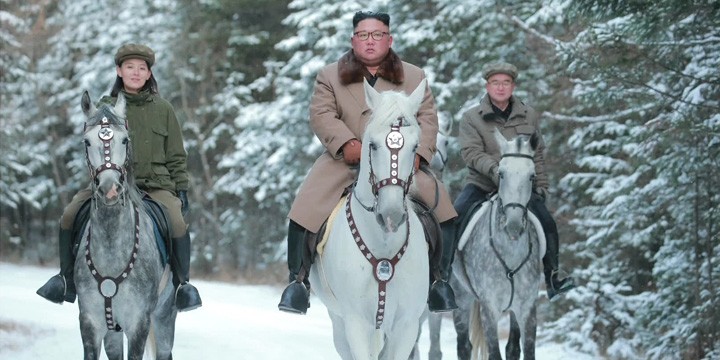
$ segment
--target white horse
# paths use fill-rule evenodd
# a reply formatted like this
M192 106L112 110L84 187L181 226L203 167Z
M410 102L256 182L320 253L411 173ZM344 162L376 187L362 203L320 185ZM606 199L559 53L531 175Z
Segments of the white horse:
M506 312L510 314L510 333L505 351L506 359L519 359L522 350L524 360L533 360L535 356L536 318L536 305L539 288L542 282L542 260L545 250L544 236L539 221L527 208L535 175L534 154L538 139L534 133L532 137L522 136L508 141L500 134L499 130L495 130L495 138L500 148L501 158L499 165L499 193L489 201L472 217L460 240L456 259L454 263L454 274L463 285L475 298L475 305L471 308L470 325L470 335L473 346L473 359L480 350L484 359L501 360L497 323Z
M367 125L362 141L362 154L357 183L344 204L344 216L338 216L329 230L329 238L324 249L316 258L317 266L311 267L310 278L314 292L325 304L332 322L335 347L342 359L407 359L416 340L420 318L426 305L429 283L429 269L428 250L422 226L408 197L414 173L414 161L421 131L416 117L426 90L427 82L423 80L410 96L399 92L389 91L379 93L365 82L364 86L366 101L373 114Z

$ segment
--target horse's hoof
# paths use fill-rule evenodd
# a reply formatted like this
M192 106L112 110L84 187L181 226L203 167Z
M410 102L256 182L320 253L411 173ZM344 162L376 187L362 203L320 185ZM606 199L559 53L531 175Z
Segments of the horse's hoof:
M303 283L293 282L286 287L286 288L283 292L280 303L278 305L278 310L298 314L306 314L309 304L309 292Z
M175 303L178 311L183 312L192 310L198 308L202 306L202 301L199 294L198 290L192 285L187 283L181 285L177 288L176 293Z
M66 284L64 278L59 274L52 277L40 288L35 292L40 296L54 303L61 304L65 301L65 292Z
M430 289L428 300L428 307L431 312L445 312L452 311L458 308L455 299L454 293L450 285L446 281L438 280L433 283Z

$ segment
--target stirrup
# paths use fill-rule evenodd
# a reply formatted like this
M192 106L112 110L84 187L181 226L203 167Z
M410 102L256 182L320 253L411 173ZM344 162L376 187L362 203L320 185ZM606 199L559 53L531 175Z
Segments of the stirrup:
M448 282L441 280L437 280L431 285L428 297L428 307L431 312L445 312L452 311L458 308L457 304L456 304L454 292Z
M289 284L282 293L280 302L278 305L278 310L298 314L306 314L307 310L310 306L309 301L309 292L307 287L302 283L296 281Z

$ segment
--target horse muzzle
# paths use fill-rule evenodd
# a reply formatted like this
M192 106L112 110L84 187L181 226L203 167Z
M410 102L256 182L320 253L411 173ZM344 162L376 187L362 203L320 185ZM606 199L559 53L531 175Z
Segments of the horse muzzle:
M407 213L396 213L389 215L384 216L380 213L376 213L376 219L379 225L382 227L383 231L395 233L407 220Z
M95 192L96 198L100 200L103 204L108 205L113 205L117 204L121 200L121 196L124 192L124 187L120 183L113 181L102 181L97 187Z

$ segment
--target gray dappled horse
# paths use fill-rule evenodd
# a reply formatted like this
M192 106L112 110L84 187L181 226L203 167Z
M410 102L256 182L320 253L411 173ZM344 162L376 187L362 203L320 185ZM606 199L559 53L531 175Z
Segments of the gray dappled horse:
M452 311L454 325L457 335L457 356L459 360L469 360L471 355L472 347L470 343L468 323L469 315L469 310L474 300L472 296L458 281L454 274L451 273L449 282L455 294L455 297L458 308ZM442 179L443 175L449 156L449 144L452 131L452 121L441 121L438 134L436 140L436 146L437 150L429 164L430 168L438 179ZM442 355L440 339L442 319L445 314L431 312L426 309L424 313L422 322L427 319L429 327L430 346L428 356L428 360L442 360ZM421 358L419 354L419 350L417 343L409 360L418 360ZM422 329L422 323L418 336L418 340L421 335Z
M90 206L90 219L84 230L74 269L80 313L79 318L85 360L99 359L103 339L106 353L110 360L123 360L123 334L128 338L128 360L142 359L147 346L151 356L163 360L171 359L177 310L173 303L174 294L169 267L163 263L156 241L152 220L145 210L140 193L134 182L129 134L125 119L125 99L120 93L114 107L103 103L98 110L93 104L85 91L80 102L87 118L83 137L93 193Z
M523 136L507 141L496 128L495 138L501 148L501 159L499 163L499 189L497 195L485 203L481 209L473 215L460 240L453 271L461 285L475 298L470 317L470 332L473 345L473 359L480 350L484 359L502 360L499 344L497 323L506 312L510 314L510 331L505 353L506 359L519 359L521 351L525 360L535 359L536 309L539 288L542 281L542 260L545 250L544 237L537 220L527 207L535 175L534 154L538 139L535 134L531 137Z
M310 273L310 279L315 293L325 305L333 325L333 337L336 350L342 359L381 359L396 360L408 357L416 340L420 317L426 305L429 286L429 262L424 230L408 196L414 172L415 151L420 139L420 127L416 118L427 85L424 79L410 96L400 92L390 91L380 93L364 82L365 96L372 113L363 135L361 161L356 184L341 207L340 213L328 228L329 238L323 250L319 251Z

